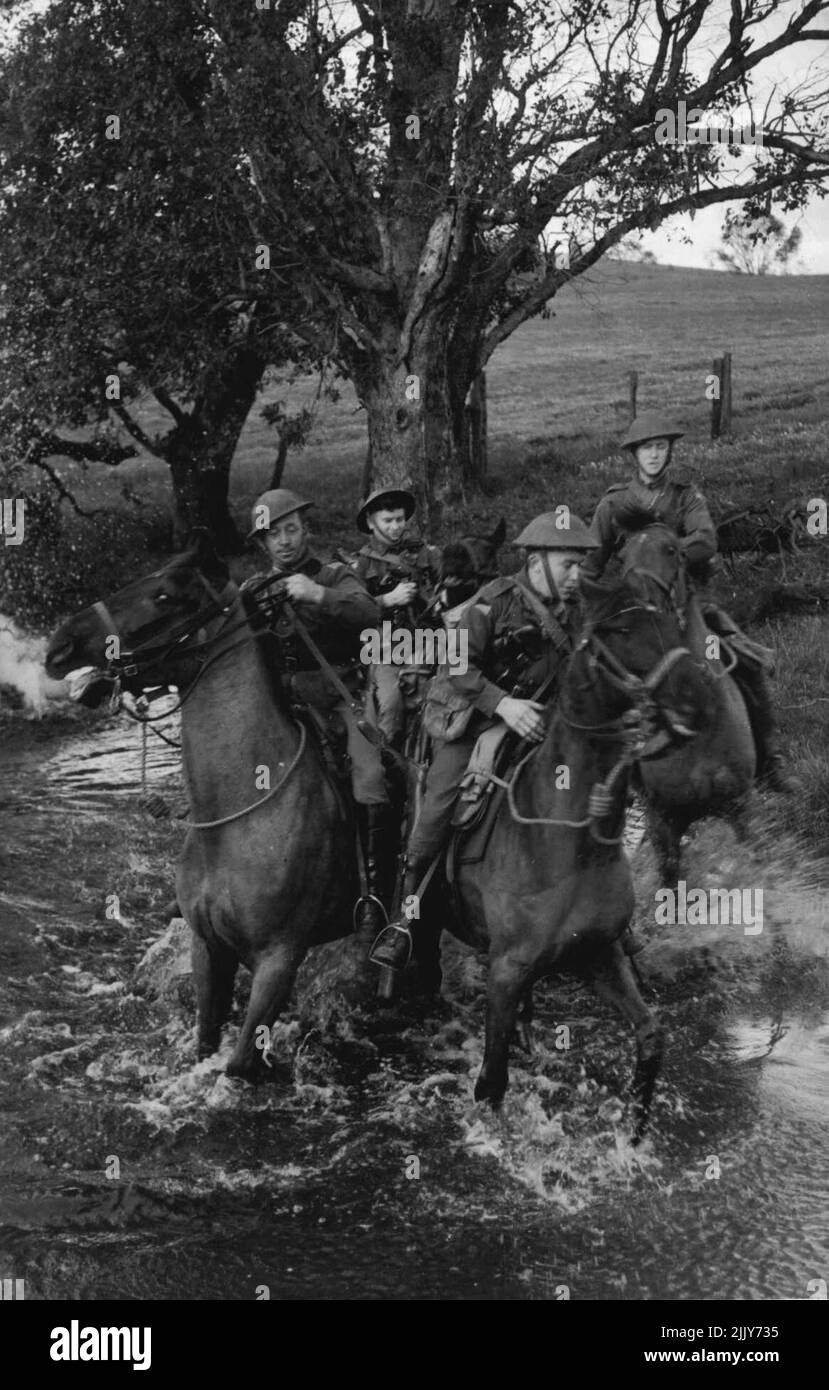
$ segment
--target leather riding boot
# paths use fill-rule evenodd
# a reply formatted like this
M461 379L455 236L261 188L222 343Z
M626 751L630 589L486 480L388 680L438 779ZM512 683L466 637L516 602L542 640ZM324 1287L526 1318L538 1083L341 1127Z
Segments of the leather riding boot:
M366 891L355 907L354 922L356 932L378 933L388 924L388 911L393 893L397 866L396 857L397 820L393 808L386 803L357 807L358 826L364 861L366 880Z
M411 921L404 911L392 922L387 925L371 948L369 959L372 963L394 970L401 970L408 964L412 951L412 940ZM416 859L406 865L401 894L401 903L405 905L415 894L432 859Z
M784 756L780 744L779 731L766 672L762 667L741 662L734 674L745 698L757 752L758 765L757 780L769 789L785 794L793 794L800 790L800 783L788 773Z

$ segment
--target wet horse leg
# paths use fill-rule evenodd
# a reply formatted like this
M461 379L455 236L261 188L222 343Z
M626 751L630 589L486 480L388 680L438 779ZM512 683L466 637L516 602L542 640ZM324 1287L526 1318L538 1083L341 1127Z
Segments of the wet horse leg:
M589 968L588 974L599 996L614 1006L635 1029L637 1064L632 1088L635 1100L635 1120L634 1143L638 1143L644 1134L655 1084L659 1072L664 1046L663 1033L654 1015L645 1003L637 987L629 962L618 939L611 944Z
M298 967L305 953L305 948L281 942L259 960L254 970L247 1012L236 1046L226 1069L227 1075L253 1081L268 1076L274 1079L281 1079L280 1070L266 1070L263 1061L263 1047L257 1045L257 1030L263 1026L270 1030L288 999Z
M534 1010L533 987L529 984L520 997L517 1011L514 1038L517 1044L526 1054L531 1054L533 1050L532 1025L534 1018Z
M214 936L206 939L193 930L191 956L197 1001L198 1023L198 1060L213 1054L219 1046L221 1029L229 1014L238 962L234 952Z
M531 968L527 962L504 956L491 961L488 980L484 1058L482 1068L475 1085L474 1096L476 1100L489 1100L495 1109L500 1105L508 1085L508 1062L509 1046L522 997L532 989Z
M657 859L661 883L665 886L677 883L680 869L680 848L681 832L675 821L664 811L655 807L651 802L646 802L646 817L649 837L653 846Z

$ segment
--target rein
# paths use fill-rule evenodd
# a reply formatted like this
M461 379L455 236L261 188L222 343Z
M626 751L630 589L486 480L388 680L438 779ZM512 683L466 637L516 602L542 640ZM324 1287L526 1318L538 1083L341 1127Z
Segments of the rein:
M606 837L597 831L596 823L611 813L617 784L632 764L647 753L649 741L642 742L642 728L653 707L652 695L682 657L692 655L687 647L677 646L665 653L643 679L629 671L592 630L581 641L576 650L594 649L602 663L602 673L612 687L634 698L634 707L617 718L590 725L579 724L559 705L558 715L569 727L582 732L624 743L621 755L603 782L596 783L590 791L587 816L580 820L550 817L526 817L518 810L515 797L518 780L528 763L539 751L540 745L530 748L517 765L510 780L502 779L490 773L490 780L505 789L508 806L513 819L517 824L557 826L574 829L589 828L594 839L600 844L611 845L620 844L624 834L624 822L618 836Z
M229 584L218 594L200 572L196 571L211 600L207 608L196 613L172 630L163 643L143 643L121 656L109 660L106 672L107 676L114 671L111 708L124 708L130 718L145 727L166 719L181 710L206 672L219 661L251 640L258 640L264 636L275 636L269 629L256 633L250 630L250 619L248 615L230 627L223 623L213 637L182 648L178 655L205 654L221 640L244 628L248 629L243 636L204 659L194 678L173 708L158 716L136 714L124 707L120 699L121 676L139 676L141 668L135 657L161 651L161 658L150 657L150 665L172 653L177 645L213 618L229 612L232 596L228 599ZM267 803L285 786L301 759L307 744L307 732L305 726L299 723L299 745L284 774L265 796L243 808L226 816L203 822L183 820L181 824L200 830L216 828L240 819ZM101 601L92 605L108 634L121 638L107 605ZM253 588L251 593L256 594L275 581L270 577ZM163 740L177 747L170 739Z

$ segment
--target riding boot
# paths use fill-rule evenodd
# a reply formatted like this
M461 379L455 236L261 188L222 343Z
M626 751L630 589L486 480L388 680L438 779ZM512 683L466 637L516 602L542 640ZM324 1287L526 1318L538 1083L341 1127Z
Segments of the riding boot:
M740 662L734 674L746 703L757 752L757 780L771 790L785 794L792 794L800 791L800 783L787 772L785 759L780 744L779 731L766 673L762 666Z
M355 932L377 935L388 923L388 912L393 894L396 874L397 824L393 808L387 804L357 805L358 826L365 869L366 891L356 905L354 916Z
M408 964L412 951L412 936L410 919L404 912L385 927L372 947L368 958L372 963L394 970L401 970ZM426 871L432 861L430 857L424 860L419 858L407 862L401 892L401 901L404 905L414 897Z

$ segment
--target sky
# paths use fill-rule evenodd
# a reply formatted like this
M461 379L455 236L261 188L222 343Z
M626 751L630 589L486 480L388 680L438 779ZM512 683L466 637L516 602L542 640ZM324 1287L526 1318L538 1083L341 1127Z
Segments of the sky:
M686 215L668 220L656 232L643 234L640 243L642 249L652 251L660 263L703 268L720 268L713 265L714 251L720 245L724 206L715 206L698 212L692 222ZM815 200L804 213L784 218L787 227L796 222L801 226L803 237L799 252L789 267L790 273L829 275L829 197L823 200ZM683 233L692 239L690 244L684 243Z

